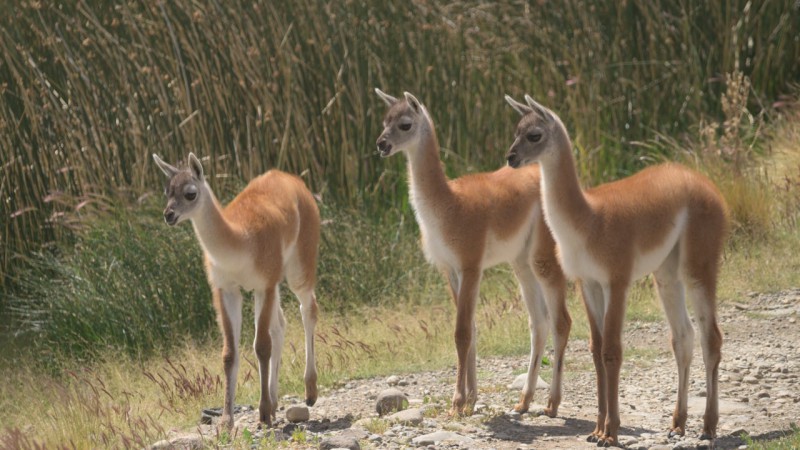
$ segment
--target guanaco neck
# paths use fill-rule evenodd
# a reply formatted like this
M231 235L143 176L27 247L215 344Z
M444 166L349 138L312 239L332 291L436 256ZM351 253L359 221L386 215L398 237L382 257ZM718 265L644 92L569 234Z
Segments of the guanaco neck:
M427 126L421 129L418 148L407 150L408 166L410 181L410 195L413 207L419 212L423 203L447 201L452 195L452 191L450 187L439 156L440 149L437 136L432 123L426 118Z
M233 225L226 220L223 214L221 205L207 183L203 183L201 191L202 203L198 212L192 219L192 223L199 241L211 261L218 264L225 264L231 257L236 258L236 251L242 247L242 237Z
M559 232L558 227L569 223L574 229L585 231L590 227L594 217L594 212L587 200L582 190L577 176L575 160L572 151L571 141L561 125L562 132L554 135L556 147L552 153L540 158L542 195L545 217L554 234L558 238Z

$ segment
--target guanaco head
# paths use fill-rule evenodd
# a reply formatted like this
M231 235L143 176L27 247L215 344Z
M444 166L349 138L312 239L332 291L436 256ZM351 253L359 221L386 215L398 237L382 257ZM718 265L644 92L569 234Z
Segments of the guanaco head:
M375 91L389 107L383 121L384 129L376 143L381 157L387 157L400 151L406 151L417 148L421 134L431 127L426 109L412 94L404 91L404 99L400 100L387 94L376 87Z
M506 156L509 166L516 168L525 165L538 161L542 158L557 151L561 128L559 119L553 112L536 102L530 96L525 95L526 104L519 103L506 94L505 99L522 117L517 126L515 133L515 139Z
M203 200L204 189L202 189L205 183L202 164L194 154L190 153L188 157L188 167L181 170L161 160L157 155L153 154L154 161L169 179L164 191L168 199L164 214L164 218L167 224L172 226L192 217L193 213L199 210L198 206Z

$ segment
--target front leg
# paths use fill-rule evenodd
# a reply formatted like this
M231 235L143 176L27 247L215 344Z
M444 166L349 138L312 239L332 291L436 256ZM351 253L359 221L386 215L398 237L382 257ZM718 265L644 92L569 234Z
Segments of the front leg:
M598 411L596 421L596 426L593 432L588 436L587 441L592 442L597 442L604 436L607 407L606 400L606 375L602 357L603 330L605 315L603 291L601 285L591 280L580 280L580 288L587 314L590 330L590 348L596 372L596 380Z
M469 384L475 384L476 376L475 372L476 362L476 356L473 350L474 330L474 316L476 300L481 276L480 269L463 270L460 275L460 283L456 304L457 309L455 333L454 334L458 360L455 392L453 397L451 415L470 414L477 397L476 387Z
M259 421L270 427L272 423L272 415L273 411L269 394L270 376L270 361L272 354L272 338L270 334L270 327L277 302L276 295L276 284L268 285L264 292L256 292L255 324L256 324L254 348L259 364L260 386L261 387L259 409Z
M220 423L220 427L232 429L234 421L234 404L236 383L239 365L239 354L238 349L240 337L242 318L242 296L238 289L226 290L215 288L213 292L213 301L218 314L218 320L223 338L223 349L222 354L225 377L225 385L223 411Z
M618 446L618 432L620 424L619 407L619 379L623 355L622 340L622 333L626 306L625 299L627 288L627 282L617 282L611 284L607 289L604 285L605 300L607 305L603 331L602 356L606 377L606 393L607 411L603 438L598 442L598 446Z

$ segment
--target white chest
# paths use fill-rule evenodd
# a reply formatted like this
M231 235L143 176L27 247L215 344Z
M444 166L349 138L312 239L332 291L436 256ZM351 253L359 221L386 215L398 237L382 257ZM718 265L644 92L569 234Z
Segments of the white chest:
M426 258L430 263L439 267L458 267L459 265L454 251L447 245L445 233L441 224L434 214L434 211L427 209L427 205L423 202L419 201L412 196L412 205L414 208L415 216L421 232L423 252Z
M559 257L559 261L566 276L572 279L589 279L604 283L608 282L609 276L609 271L595 260L587 250L587 243L585 237L578 233L573 227L561 224L558 232L554 232L555 239L558 246ZM551 225L551 230L556 230L555 225Z
M215 286L223 289L230 290L241 288L246 291L250 291L258 289L264 289L266 282L265 278L258 272L248 265L243 266L235 269L222 267L211 265L209 276L211 283Z

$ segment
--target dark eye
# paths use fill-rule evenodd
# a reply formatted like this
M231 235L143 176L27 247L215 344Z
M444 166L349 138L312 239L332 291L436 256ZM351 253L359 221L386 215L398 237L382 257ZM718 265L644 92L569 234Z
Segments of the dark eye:
M527 134L526 139L530 142L538 142L542 139L542 134L540 133L529 133L531 134Z
M408 131L410 130L412 126L411 123L405 123L399 125L399 129L403 131Z
M188 192L184 194L185 199L191 201L195 200L197 193L195 192Z

